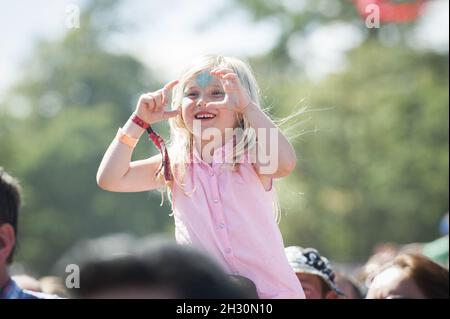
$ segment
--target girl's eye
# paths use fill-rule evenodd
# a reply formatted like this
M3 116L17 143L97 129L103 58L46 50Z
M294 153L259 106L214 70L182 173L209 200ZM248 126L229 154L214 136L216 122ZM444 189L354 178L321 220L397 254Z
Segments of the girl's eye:
M199 93L193 92L189 92L184 95L187 97L196 97L198 94Z
M213 90L212 95L216 96L220 95L218 96L224 95L224 92L222 91L214 91Z

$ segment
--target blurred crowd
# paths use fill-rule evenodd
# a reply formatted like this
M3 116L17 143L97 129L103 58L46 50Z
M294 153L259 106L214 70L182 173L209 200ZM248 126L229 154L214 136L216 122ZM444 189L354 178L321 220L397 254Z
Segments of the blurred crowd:
M138 239L128 235L116 235L80 242L65 254L57 263L58 275L46 276L38 279L29 274L22 273L12 265L18 230L18 217L20 206L20 187L16 180L0 167L0 299L93 298L150 298L165 299L170 298L193 299L258 299L256 287L252 281L244 277L228 275L216 262L202 252L191 247L177 245L174 241L161 237L153 237ZM351 267L332 263L316 249L293 246L285 248L286 256L302 285L307 299L447 299L449 295L449 285L448 268L449 264L448 213L446 213L439 226L441 236L432 242L403 245L384 243L377 246L365 264Z

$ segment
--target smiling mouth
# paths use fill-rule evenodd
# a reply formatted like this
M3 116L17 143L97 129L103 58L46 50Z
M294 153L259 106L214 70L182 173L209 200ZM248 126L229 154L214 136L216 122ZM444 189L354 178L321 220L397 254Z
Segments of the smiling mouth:
M202 120L208 120L212 119L216 117L216 115L208 112L200 112L194 115L195 119Z

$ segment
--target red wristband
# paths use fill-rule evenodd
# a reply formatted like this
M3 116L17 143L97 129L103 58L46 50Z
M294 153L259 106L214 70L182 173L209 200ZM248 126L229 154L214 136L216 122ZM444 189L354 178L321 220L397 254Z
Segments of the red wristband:
M172 181L173 177L171 173L170 165L170 161L167 149L163 139L155 132L153 130L150 125L141 119L137 114L133 113L131 120L136 124L142 128L146 129L149 135L149 139L152 140L155 145L159 150L162 156L162 161L160 166L154 175L158 175L161 170L164 169L164 177L166 181Z
M133 113L133 116L131 118L132 121L139 126L144 129L146 129L150 127L150 124L147 123L138 116L137 114Z

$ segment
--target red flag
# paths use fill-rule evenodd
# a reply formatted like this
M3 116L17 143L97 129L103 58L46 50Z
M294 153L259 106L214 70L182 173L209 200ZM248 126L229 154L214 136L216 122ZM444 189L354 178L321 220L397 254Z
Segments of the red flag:
M379 11L380 23L395 22L400 23L409 22L417 20L420 16L423 10L424 5L426 0L410 0L409 2L397 3L392 0L353 0L354 3L359 13L364 19L373 13L373 11L369 5L376 5Z

